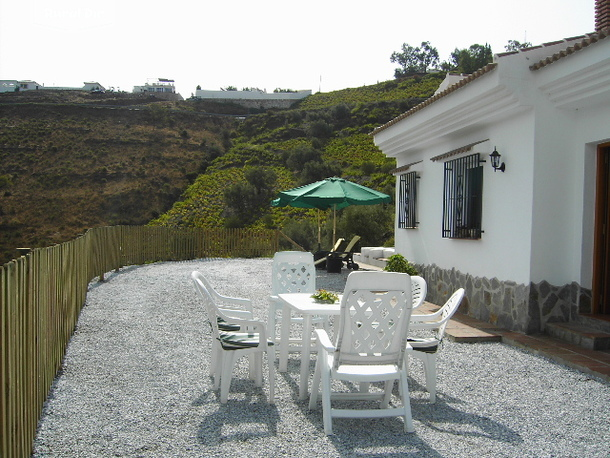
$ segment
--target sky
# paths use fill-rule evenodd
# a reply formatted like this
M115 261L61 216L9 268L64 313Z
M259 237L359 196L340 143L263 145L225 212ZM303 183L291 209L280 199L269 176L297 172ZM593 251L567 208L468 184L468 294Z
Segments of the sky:
M438 49L441 61L447 60L454 48L466 48L475 43L491 45L494 53L504 52L508 40L528 41L535 45L592 32L595 28L594 0L427 0L389 0L374 2L334 0L298 2L287 0L242 0L210 1L174 0L167 2L131 0L106 0L102 2L84 2L80 0L32 0L25 2L0 0L0 79L33 80L46 86L82 87L85 81L95 81L106 87L131 92L133 88L155 78L172 78L184 99L194 94L196 87L212 90L233 86L237 88L254 87L271 92L276 88L327 92L352 87L358 87L392 79L397 65L390 62L391 53L401 50L403 42L415 47L426 41Z

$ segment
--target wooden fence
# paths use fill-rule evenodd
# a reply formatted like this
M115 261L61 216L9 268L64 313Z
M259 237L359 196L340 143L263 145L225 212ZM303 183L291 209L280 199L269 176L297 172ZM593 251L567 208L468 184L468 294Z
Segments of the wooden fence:
M61 365L65 349L75 327L81 308L85 302L89 282L97 277L103 281L105 273L125 266L160 261L175 261L211 257L252 257L271 256L278 250L279 232L274 230L220 229L115 226L92 229L77 239L51 247L32 250L27 256L23 256L0 267L0 457L30 457L40 414L53 380Z

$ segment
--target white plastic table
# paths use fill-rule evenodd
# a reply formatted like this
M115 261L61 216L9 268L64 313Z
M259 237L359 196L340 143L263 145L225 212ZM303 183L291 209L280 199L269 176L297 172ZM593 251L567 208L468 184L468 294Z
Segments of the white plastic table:
M291 313L282 313L282 318L280 342L280 351L279 370L283 372L287 371L287 365L289 349L290 327L290 317L292 312L302 315L304 320L303 325L301 363L299 390L299 399L306 399L308 390L309 369L310 361L312 317L324 315L331 316L340 314L340 301L333 304L316 303L311 297L311 293L284 293L277 295L283 303L288 306Z

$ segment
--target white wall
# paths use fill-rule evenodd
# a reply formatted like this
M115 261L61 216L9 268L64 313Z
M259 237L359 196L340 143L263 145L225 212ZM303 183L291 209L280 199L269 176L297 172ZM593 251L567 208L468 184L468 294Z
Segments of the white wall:
M301 99L311 94L312 90L304 90L292 93L269 93L258 91L222 91L200 90L196 90L195 96L199 98L206 99L243 99L247 100L251 99L256 100L284 99L295 100Z
M435 264L444 269L455 269L465 274L525 284L546 281L558 287L575 282L590 289L592 276L596 157L597 145L610 141L610 39L605 39L538 70L531 70L530 65L566 47L566 43L501 57L496 67L465 86L403 119L387 125L375 134L375 142L387 156L396 157L398 167L423 160L409 169L419 171L418 204L419 229L396 229L396 249L411 261L421 264ZM472 152L482 152L486 160L495 145L506 165L506 172L494 172L488 162L484 167L482 233L481 240L444 239L441 234L443 191L443 161L431 162L430 158L483 139L490 141L473 146Z
M531 223L531 167L532 158L530 145L533 135L530 112L504 120L501 128L490 126L452 138L437 146L419 154L423 161L411 167L408 171L417 171L420 178L418 182L418 219L420 223L418 229L396 229L396 250L415 263L435 264L444 269L455 268L460 271L471 275L525 283L529 282L529 262ZM471 151L448 159L464 156L478 152L486 162L484 166L482 227L484 232L480 240L449 239L441 237L444 173L444 161L431 162L429 158L449 151L460 145L464 145L486 138L491 140L474 146ZM495 145L506 164L506 172L494 172L488 157ZM418 157L398 157L398 165L414 162Z

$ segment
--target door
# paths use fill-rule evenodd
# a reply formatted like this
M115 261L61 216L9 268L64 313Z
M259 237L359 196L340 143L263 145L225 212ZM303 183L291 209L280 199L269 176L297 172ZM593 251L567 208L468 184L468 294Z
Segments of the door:
M593 313L598 314L610 315L610 143L598 146L597 160L596 204L595 225L594 264L593 281Z

